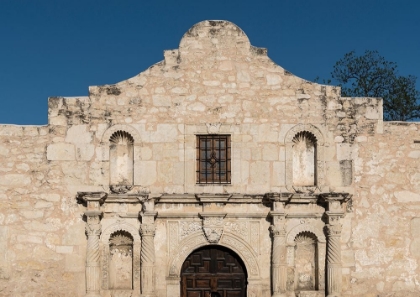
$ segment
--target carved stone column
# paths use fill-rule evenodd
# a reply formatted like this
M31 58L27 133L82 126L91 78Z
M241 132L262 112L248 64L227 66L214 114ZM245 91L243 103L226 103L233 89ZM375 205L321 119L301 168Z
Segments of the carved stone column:
M143 297L155 297L155 247L154 243L155 227L154 221L157 213L154 210L154 204L153 200L144 203L144 211L141 215L142 219L142 223L140 227L140 233L142 238L141 249L141 293Z
M86 297L95 297L100 296L100 260L99 237L101 233L100 215L103 214L99 211L86 211L85 214L87 218L86 232L88 239L87 245L86 260Z
M283 226L275 225L271 225L270 230L272 234L273 238L272 251L272 285L273 297L281 297L285 296L286 288L287 274L286 251L286 232Z
M328 224L326 229L327 229L328 244L327 245L327 289L328 297L332 297L341 296L342 275L341 254L341 241L340 243L341 235L341 224Z
M285 212L284 205L289 195L276 194L271 196L270 199L272 202L272 211L269 213L272 218L272 224L270 228L273 240L272 243L272 257L271 261L272 269L272 287L273 297L286 297L287 283L287 256L285 216Z
M341 234L342 226L340 220L344 215L344 209L342 203L348 201L350 197L348 194L342 193L330 193L321 195L324 200L327 204L327 209L326 213L328 220L328 224L326 225L327 237L327 289L327 297L340 297L342 288L342 274L341 251Z
M100 206L104 201L107 195L105 192L79 192L77 198L79 202L86 203L87 210L85 214L87 220L86 229L87 239L86 262L85 272L86 282L86 297L100 297L100 275L101 271L100 266L100 251L99 240L101 232L101 226L100 221L102 213L100 210Z

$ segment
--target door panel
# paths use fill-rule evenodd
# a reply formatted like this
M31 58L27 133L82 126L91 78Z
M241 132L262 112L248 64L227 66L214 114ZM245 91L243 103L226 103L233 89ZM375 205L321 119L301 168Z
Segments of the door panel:
M181 276L181 297L210 297L211 292L218 292L223 297L246 297L246 271L242 262L235 253L225 248L217 246L210 246L195 251L186 259L182 267Z

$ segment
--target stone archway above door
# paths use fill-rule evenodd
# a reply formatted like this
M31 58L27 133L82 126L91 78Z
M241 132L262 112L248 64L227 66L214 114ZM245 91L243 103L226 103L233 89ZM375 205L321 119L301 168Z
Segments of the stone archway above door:
M222 297L246 297L247 277L245 266L239 256L230 249L217 245L208 245L194 251L187 257L182 266L181 273L181 284L180 297L200 296L207 297L214 296L211 294L217 294Z
M256 279L260 279L260 269L258 263L257 256L250 245L242 239L225 231L222 236L219 242L219 245L229 248L236 253L240 257L244 264L248 273L248 278ZM167 275L172 278L179 278L182 265L187 257L189 255L195 250L209 244L203 233L199 233L187 237L179 243L177 248L174 251L174 256L171 260L168 266L169 270Z

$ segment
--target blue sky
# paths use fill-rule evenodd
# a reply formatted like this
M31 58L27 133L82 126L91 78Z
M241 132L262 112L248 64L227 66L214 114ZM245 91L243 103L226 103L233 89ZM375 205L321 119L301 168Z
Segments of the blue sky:
M51 96L86 96L90 85L112 84L137 74L163 59L163 50L177 48L182 35L196 23L206 19L227 20L232 21L244 30L253 45L267 48L271 59L296 75L312 81L315 77L328 78L335 62L352 49L361 54L366 50L377 50L388 60L398 63L400 74L420 76L420 0L330 0L218 1L180 0L176 1L86 0L82 1L74 0L0 0L0 123L42 125L47 123L47 99ZM420 77L416 86L420 90Z

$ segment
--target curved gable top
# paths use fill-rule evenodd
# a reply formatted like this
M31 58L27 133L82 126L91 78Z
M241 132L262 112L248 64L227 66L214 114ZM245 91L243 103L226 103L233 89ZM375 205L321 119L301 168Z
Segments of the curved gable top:
M179 51L181 55L192 54L196 56L204 55L206 51L202 51L203 48L211 48L215 51L228 53L231 51L235 53L238 50L243 53L248 53L251 48L251 43L244 31L236 25L228 21L220 20L206 20L208 21L203 21L196 24L187 31L182 38L179 45Z
M195 24L183 35L180 41L178 49L164 50L164 61L162 61L150 66L147 70L139 74L140 75L153 73L153 76L159 76L159 69L178 67L183 68L183 65L188 65L188 68L201 68L212 67L216 70L228 71L234 69L233 65L225 65L230 61L236 61L242 63L252 63L255 58L260 63L264 64L263 69L271 68L270 72L289 76L303 83L309 82L308 81L292 74L271 60L267 55L267 49L253 46L245 32L238 25L226 20L206 20ZM143 86L148 81L144 77L140 79L139 75L128 79L130 83L138 83ZM269 84L275 84L272 80ZM208 60L208 64L203 62ZM107 90L108 93L113 90Z

